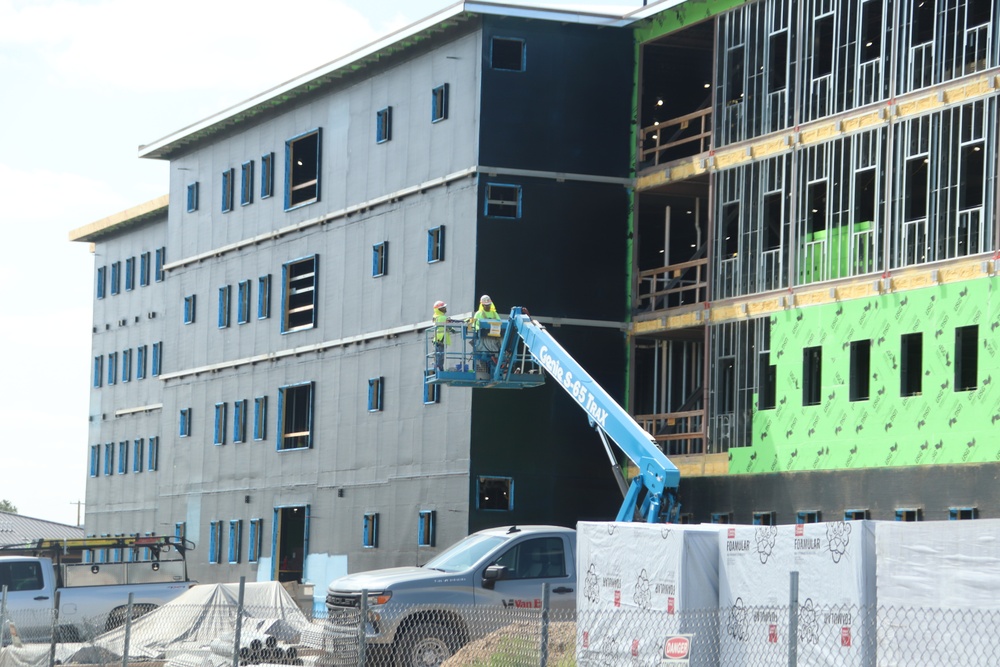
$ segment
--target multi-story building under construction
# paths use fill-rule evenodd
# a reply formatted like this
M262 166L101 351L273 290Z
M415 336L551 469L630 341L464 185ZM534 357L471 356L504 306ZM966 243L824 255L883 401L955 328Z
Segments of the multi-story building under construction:
M432 302L446 299L453 314L468 315L485 292L503 309L525 305L636 416L680 468L683 520L782 523L849 518L945 519L1000 515L998 412L991 367L1000 346L995 276L1000 12L987 0L692 0L657 2L626 15L464 3L140 149L141 157L170 161L169 197L76 230L71 238L94 243L96 284L87 533L182 532L200 546L190 559L195 579L324 579L343 571L419 561L467 532L488 525L612 518L618 503L605 456L577 406L557 388L505 391L428 388L423 379Z

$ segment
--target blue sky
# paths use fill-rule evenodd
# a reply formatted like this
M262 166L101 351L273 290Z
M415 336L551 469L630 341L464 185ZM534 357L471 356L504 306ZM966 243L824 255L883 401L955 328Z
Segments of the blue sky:
M268 0L0 0L0 224L5 236L0 247L0 373L0 498L14 502L21 514L69 524L77 523L77 501L84 501L87 472L93 261L87 244L68 242L69 231L167 193L167 162L138 159L136 149L327 62L452 4L446 0L286 0L279 2ZM607 2L546 0L546 6L605 7ZM642 0L613 4L638 8Z

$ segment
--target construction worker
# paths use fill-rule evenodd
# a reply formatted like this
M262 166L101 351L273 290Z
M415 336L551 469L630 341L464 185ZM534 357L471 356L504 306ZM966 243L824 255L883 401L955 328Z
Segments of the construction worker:
M474 315L475 347L478 359L478 369L492 371L496 363L496 355L499 351L501 342L500 336L490 336L492 329L489 325L483 325L483 320L491 320L500 321L500 317L489 295L481 295L479 308Z
M433 304L433 321L435 324L433 339L435 350L435 365L437 370L443 371L445 355L445 348L451 345L451 330L446 326L449 321L447 314L447 305L444 301L438 300Z

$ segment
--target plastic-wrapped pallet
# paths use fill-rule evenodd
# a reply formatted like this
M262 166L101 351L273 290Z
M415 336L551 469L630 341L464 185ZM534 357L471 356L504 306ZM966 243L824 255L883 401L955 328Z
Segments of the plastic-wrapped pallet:
M600 522L582 522L577 524L577 663L582 666L611 664L660 665L665 657L665 644L670 637L689 635L689 664L693 667L709 667L717 664L718 626L718 526Z
M876 536L879 640L879 665L889 666L919 664L941 667L967 667L971 665L996 665L1000 659L1000 634L995 630L1000 619L1000 519L983 519L971 521L887 522L879 525Z
M720 636L721 664L726 667L747 665L783 667L788 664L791 572L798 571L798 664L802 666L869 667L874 665L874 616L871 612L875 603L875 523L870 521L835 522L774 526L729 526L720 533Z

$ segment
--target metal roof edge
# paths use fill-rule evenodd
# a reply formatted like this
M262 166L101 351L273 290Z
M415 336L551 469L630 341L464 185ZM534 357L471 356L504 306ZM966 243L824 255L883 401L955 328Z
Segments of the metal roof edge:
M69 231L69 241L92 242L114 230L120 227L129 226L142 222L158 214L167 212L169 200L169 195L163 195L147 202L129 208L73 230Z
M465 12L465 2L460 2L443 9L417 22L393 32L378 40L276 86L198 122L194 123L149 144L139 146L138 157L143 158L163 159L170 151L170 147L183 138L221 123L237 114L262 104L307 83L346 67L395 43L417 34L441 22L459 15Z

